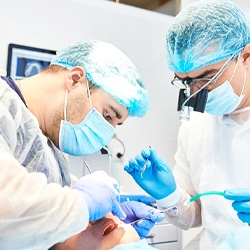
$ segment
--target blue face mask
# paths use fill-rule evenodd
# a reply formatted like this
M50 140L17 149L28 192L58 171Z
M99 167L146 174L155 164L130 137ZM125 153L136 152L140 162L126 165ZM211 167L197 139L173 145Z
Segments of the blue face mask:
M206 103L205 112L206 112L212 115L222 115L231 113L236 109L237 109L241 102L244 97L243 93L246 81L246 71L245 69L245 74L244 81L240 96L236 95L230 83L235 73L239 60L239 58L236 65L232 76L231 79L226 81L221 85L208 93L208 98Z
M212 115L221 115L228 114L234 111L240 104L244 96L242 94L239 96L235 94L233 89L228 80L221 85L210 92L208 94L208 98L206 103L205 112L206 112Z
M65 101L64 114L65 120L62 120L61 123L59 137L59 146L62 151L68 154L76 156L83 156L92 154L97 152L110 141L114 134L115 130L113 126L105 120L103 116L94 108L92 108L91 101L91 96L90 99L90 103L91 109L87 115L81 123L77 125L72 124L66 120L66 111L67 95L66 91L66 97Z

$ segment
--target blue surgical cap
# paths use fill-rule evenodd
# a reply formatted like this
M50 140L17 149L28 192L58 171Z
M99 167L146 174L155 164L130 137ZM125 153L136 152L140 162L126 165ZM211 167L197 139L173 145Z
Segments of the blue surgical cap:
M86 72L86 77L95 85L101 88L115 98L118 102L126 107L129 111L130 116L136 116L140 117L144 116L148 108L148 93L145 89L140 75L136 67L124 53L111 44L105 42L93 40L87 40L67 47L58 51L52 60L50 65L58 65L68 69L70 69L76 66L80 66L84 68Z
M166 38L167 61L169 69L175 72L184 73L190 72L227 59L241 49L245 47L246 44L250 43L250 27L249 22L246 18L241 9L229 0L202 0L191 4L182 11L176 16L167 33Z

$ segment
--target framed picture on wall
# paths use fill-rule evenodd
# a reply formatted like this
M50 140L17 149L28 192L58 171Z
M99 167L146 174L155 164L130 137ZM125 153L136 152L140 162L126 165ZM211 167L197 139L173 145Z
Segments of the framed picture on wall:
M10 43L8 47L8 51L7 72L7 76L9 76L13 78L14 79L22 79L28 77L29 77L38 73L44 68L49 65L51 60L56 53L56 52L57 51L39 48Z

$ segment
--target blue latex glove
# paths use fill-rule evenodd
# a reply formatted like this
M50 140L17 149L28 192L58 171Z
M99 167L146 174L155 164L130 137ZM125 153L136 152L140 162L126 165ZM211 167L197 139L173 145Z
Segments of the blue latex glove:
M225 198L230 200L234 200L234 202L232 204L233 208L237 211L237 214L239 218L242 222L247 223L250 225L250 188L235 188L237 189L233 189L225 190L224 193Z
M117 182L114 178L110 177L103 171L97 171L89 175L82 177L72 188L72 190L78 192L84 199L88 207L89 213L89 221L97 220L101 218L108 213L111 212L122 219L126 218L126 216L119 204L119 186Z
M129 223L134 221L138 219L144 218L146 218L131 225L134 227L141 239L147 237L151 229L152 229L156 222L161 222L164 218L164 213L163 213L159 210L140 202L134 201L127 201L120 204L123 210L127 216L125 220L122 220L126 223Z
M124 167L124 170L130 174L134 179L139 186L147 192L151 196L158 200L166 197L172 193L176 190L176 184L171 170L160 156L156 152L153 148L146 148L141 151L141 154L136 156L135 159L130 159L129 164ZM142 176L141 177L141 172L146 159L148 159L147 166Z

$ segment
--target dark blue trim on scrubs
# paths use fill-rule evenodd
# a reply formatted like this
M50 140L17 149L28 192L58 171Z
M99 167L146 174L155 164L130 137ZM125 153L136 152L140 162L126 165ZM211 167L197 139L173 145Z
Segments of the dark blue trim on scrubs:
M6 82L18 95L25 105L27 107L25 100L20 90L13 79L11 77L1 76L1 77L5 82L6 80Z

